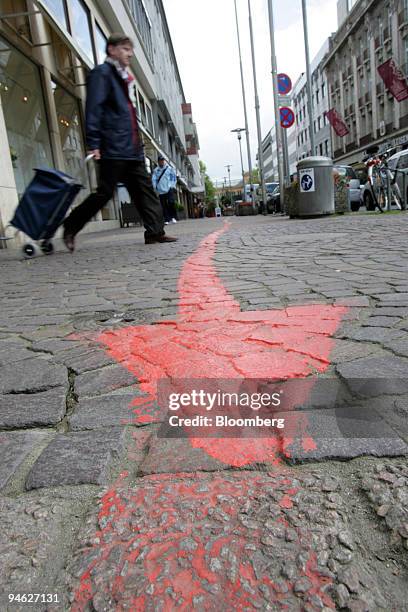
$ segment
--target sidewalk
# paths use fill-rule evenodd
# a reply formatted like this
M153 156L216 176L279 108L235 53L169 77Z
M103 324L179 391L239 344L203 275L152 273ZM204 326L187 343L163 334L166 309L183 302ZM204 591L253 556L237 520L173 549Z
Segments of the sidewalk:
M408 598L408 382L408 219L407 215L359 215L298 221L268 216L188 221L168 229L181 239L176 244L144 246L140 227L80 236L74 256L61 249L55 255L22 262L18 252L0 250L0 511L2 515L0 587L1 610L27 610L25 600L9 603L9 594L49 593L49 604L39 598L34 610L288 609L305 610L344 609L354 611L404 609ZM157 401L156 384L161 379L303 378L313 372L352 398L353 417L329 405L324 394L303 411L304 432L257 439L165 438L156 435L165 415Z

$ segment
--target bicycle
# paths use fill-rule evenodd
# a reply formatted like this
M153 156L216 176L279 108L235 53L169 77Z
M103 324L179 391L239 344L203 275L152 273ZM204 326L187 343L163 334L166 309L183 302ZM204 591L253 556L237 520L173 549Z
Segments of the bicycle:
M386 151L379 155L371 157L365 161L368 172L368 180L374 205L374 209L378 208L381 213L390 208L388 194L391 193L391 203L393 201L399 210L404 210L405 206L396 178L398 170L393 171L389 168L388 163L389 151Z

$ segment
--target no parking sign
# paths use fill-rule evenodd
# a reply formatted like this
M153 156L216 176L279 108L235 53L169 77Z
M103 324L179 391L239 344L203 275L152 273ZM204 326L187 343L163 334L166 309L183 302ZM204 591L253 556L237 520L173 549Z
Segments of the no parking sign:
M315 192L315 181L314 168L306 168L299 171L299 178L300 192L305 193Z

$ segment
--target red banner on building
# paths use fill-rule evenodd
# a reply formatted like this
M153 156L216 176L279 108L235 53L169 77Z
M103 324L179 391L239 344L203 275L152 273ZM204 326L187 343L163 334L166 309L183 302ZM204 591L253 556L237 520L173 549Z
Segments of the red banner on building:
M333 128L336 133L339 137L343 137L349 133L349 129L341 116L334 107L326 112L326 116L330 124Z
M402 71L393 59L389 59L378 67L378 72L384 82L385 86L392 94L398 102L402 101L408 98L408 85L406 77Z

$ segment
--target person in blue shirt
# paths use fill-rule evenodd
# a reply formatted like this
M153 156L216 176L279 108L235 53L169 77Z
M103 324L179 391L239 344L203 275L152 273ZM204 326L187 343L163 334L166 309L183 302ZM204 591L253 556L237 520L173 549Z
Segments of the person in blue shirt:
M163 156L159 154L158 161L158 165L155 169L152 176L152 181L153 187L159 196L160 201L163 209L165 224L173 223L177 223L175 203L175 199L177 178L174 169L168 164Z

